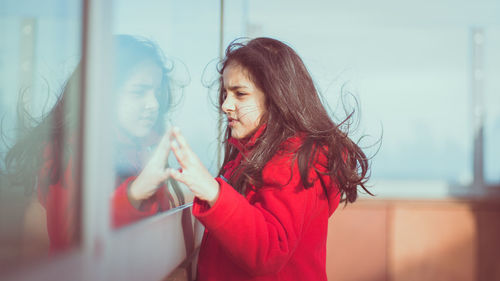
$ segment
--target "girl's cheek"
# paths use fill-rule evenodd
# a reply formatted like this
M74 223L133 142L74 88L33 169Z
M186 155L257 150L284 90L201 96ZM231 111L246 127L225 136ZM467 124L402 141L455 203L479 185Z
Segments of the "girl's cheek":
M139 108L143 107L142 102L138 99L132 96L129 96L124 100L123 105L126 111L130 114L131 114L135 113L138 109Z

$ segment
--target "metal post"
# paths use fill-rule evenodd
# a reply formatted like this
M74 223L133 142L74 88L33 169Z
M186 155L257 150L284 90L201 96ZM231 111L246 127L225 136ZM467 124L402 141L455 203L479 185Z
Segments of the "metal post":
M35 18L27 18L22 20L20 28L19 73L19 87L22 100L21 100L23 108L32 114L33 114L33 109L35 102L33 94L34 86L35 58L36 36L36 31L37 23ZM22 123L27 121L28 125L30 121L23 117Z
M484 187L484 104L483 83L484 85L483 76L483 55L484 33L482 28L471 28L471 34L472 50L471 63L472 67L471 72L471 87L474 137L473 150L473 186L476 188L480 188Z
M218 138L217 150L217 164L218 170L222 165L223 142L222 144L223 137L223 116L222 112L219 112L218 119L218 133L217 140ZM219 57L221 60L224 56L224 0L220 0L220 25L219 48Z

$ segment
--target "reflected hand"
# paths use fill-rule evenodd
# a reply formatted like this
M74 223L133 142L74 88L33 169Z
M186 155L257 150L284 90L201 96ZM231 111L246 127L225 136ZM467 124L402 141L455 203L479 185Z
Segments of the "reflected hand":
M168 173L172 178L185 184L193 193L197 197L208 202L211 207L214 204L218 197L220 187L218 183L209 172L194 152L192 151L187 142L180 132L179 128L173 128L171 135L171 139L170 146L174 154L182 169L180 170L168 169Z
M156 149L146 165L139 175L131 185L129 191L129 198L133 205L137 206L141 202L138 202L148 198L154 194L158 188L161 182L165 181L168 177L168 173L166 167L169 151L170 153L169 133L165 133Z

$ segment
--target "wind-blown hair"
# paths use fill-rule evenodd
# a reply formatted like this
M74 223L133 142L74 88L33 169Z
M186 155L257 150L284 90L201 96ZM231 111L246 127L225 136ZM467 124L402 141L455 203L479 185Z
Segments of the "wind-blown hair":
M7 183L11 186L24 187L27 194L31 194L37 185L45 194L49 185L57 183L61 178L64 171L68 166L70 157L75 154L73 150L77 148L75 137L77 136L79 112L78 105L82 79L81 63L79 63L75 70L66 82L60 95L51 110L38 120L31 115L24 107L22 93L18 101L18 136L17 140L7 153L5 159L6 170L3 176L7 177ZM164 121L162 117L169 109L171 100L168 75L171 70L166 65L166 60L160 48L153 42L144 38L128 35L114 35L113 40L113 58L112 63L113 75L107 78L112 79L113 91L113 101L117 99L117 89L129 78L133 71L140 63L148 60L159 66L162 71L162 80L161 87L157 94L157 98L159 105L159 116L153 128L160 136L164 131ZM49 166L48 178L36 178L42 166ZM49 165L44 165L45 161L51 161ZM28 119L32 122L23 122Z
M302 182L305 188L311 187L313 183L308 180L308 171L320 152L328 158L326 170L332 180L338 184L342 202L354 202L358 195L358 186L370 194L365 185L369 177L369 163L365 154L359 146L348 137L348 132L341 131L340 126L350 118L352 114L339 124L335 124L330 117L321 101L312 79L302 60L292 48L277 40L269 38L258 38L245 42L233 41L227 48L219 70L220 77L219 100L219 109L222 113L222 105L225 99L224 85L222 75L227 66L234 64L241 66L246 71L249 78L265 95L265 111L260 121L261 125L266 124L266 128L255 144L250 154L245 158L229 180L243 195L249 184L259 187L262 183L262 171L265 165L278 151L282 143L291 137L299 135L303 137L302 143L295 156L297 160ZM231 135L231 129L228 125L224 134L225 155L222 167L227 163L235 158L238 152L236 148L228 142ZM223 167L218 174L224 174Z

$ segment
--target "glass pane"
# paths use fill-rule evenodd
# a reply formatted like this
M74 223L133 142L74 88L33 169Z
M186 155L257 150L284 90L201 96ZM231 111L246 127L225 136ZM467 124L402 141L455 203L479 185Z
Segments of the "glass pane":
M211 172L215 173L217 154L217 112L208 94L208 89L200 82L207 77L215 77L215 63L210 70L205 70L205 66L218 56L219 20L219 1L165 1L149 0L144 2L130 1L116 1L113 7L114 59L113 100L117 101L114 112L116 117L113 133L115 145L114 157L117 179L112 199L112 222L114 227L119 227L164 211L171 210L192 202L193 194L182 184L171 179L165 180L161 175L167 166L178 167L174 157L160 145L168 127L172 124L179 127L194 150Z
M80 162L78 155L80 145L78 136L80 87L80 73L78 64L81 54L81 2L76 0L26 1L9 0L0 2L0 109L2 142L0 142L0 272L26 261L60 253L79 245L80 237L80 197L78 177Z

